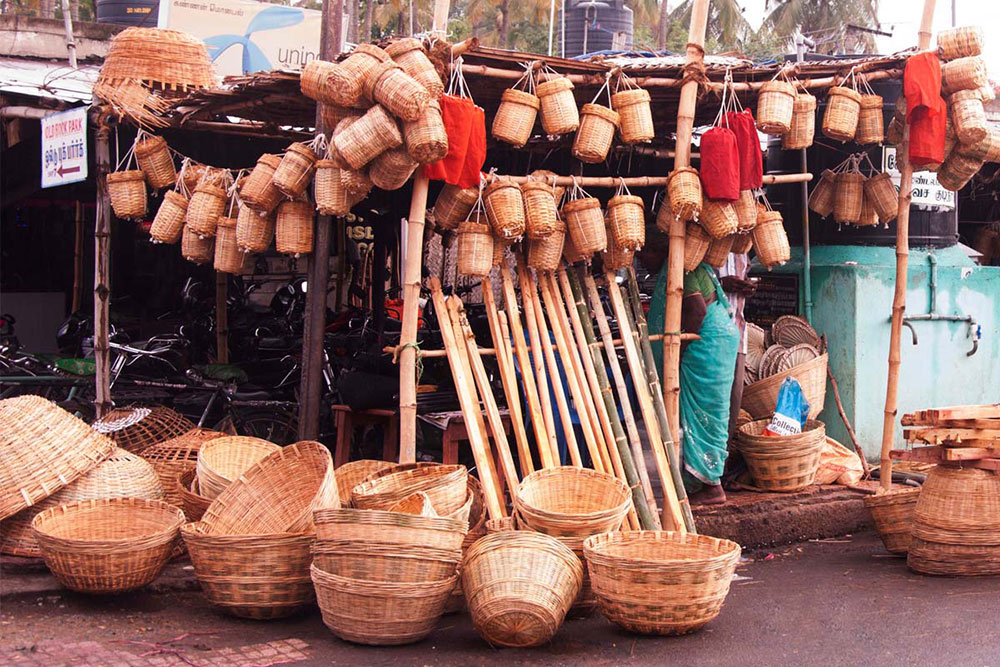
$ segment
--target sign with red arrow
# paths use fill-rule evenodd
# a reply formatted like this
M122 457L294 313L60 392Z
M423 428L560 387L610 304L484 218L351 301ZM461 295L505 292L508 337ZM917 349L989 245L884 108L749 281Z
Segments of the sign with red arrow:
M58 186L86 180L88 172L87 129L87 107L80 107L45 117L41 120L42 140L42 162L41 186L45 188Z

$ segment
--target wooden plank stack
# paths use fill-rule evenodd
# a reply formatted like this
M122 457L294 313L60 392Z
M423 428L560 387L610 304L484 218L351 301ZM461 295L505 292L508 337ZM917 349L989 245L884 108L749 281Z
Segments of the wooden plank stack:
M907 443L914 445L911 449L891 451L892 459L915 461L1000 471L1000 404L985 404L947 407L923 410L904 415L901 421Z

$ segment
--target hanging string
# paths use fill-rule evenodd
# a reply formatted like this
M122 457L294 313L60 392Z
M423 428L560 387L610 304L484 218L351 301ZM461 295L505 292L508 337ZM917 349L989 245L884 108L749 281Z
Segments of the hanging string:
M611 72L606 72L604 84L601 87L597 92L591 102L591 104L597 104L602 93L607 93L607 105L610 109L612 107L611 98L611 90L610 86Z

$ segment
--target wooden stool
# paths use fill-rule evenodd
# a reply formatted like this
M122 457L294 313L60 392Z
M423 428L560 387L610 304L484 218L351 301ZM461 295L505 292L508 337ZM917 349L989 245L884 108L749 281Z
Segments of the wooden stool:
M459 416L449 420L448 425L444 430L442 437L442 458L444 464L459 464L459 442L469 440L464 417ZM503 469L498 454L494 451L494 468L497 473L496 477L499 481L501 493L505 490L505 479L502 473ZM511 431L511 423L509 413L503 412L501 416L505 433L509 435ZM484 424L488 434L492 438L492 432L488 423Z
M337 433L334 456L334 462L335 468L339 467L350 460L352 438L355 427L372 424L382 424L385 428L384 433L382 459L386 461L398 462L399 434L399 417L395 410L381 409L372 409L361 411L352 411L348 405L335 404L330 407L334 414Z

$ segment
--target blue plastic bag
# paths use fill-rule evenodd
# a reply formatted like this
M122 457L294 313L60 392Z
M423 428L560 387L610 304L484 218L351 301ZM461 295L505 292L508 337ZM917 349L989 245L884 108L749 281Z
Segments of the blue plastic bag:
M810 406L803 393L801 386L795 378L789 377L784 380L779 390L776 403L775 412L768 426L764 431L764 435L771 435L780 436L797 434L802 432L802 428L808 417Z

